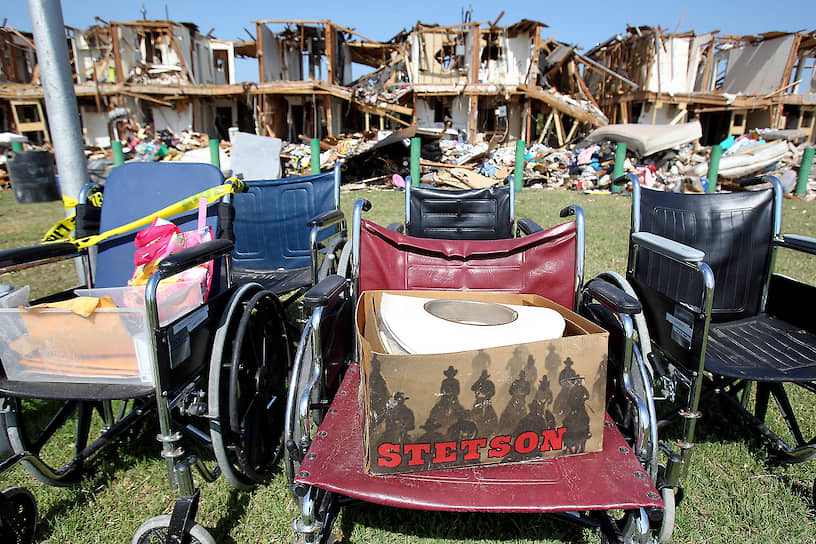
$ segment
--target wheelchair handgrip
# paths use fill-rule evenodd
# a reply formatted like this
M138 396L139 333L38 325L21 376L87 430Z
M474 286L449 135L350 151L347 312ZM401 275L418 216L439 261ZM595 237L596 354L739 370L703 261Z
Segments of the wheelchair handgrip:
M217 239L226 239L235 242L234 221L236 212L232 203L220 202L218 205L218 228Z
M565 207L560 210L559 215L561 218L565 218L571 216L575 214L575 207L572 205Z
M167 278L180 272L206 262L227 254L232 251L234 244L231 240L221 239L217 239L212 241L203 243L183 250L173 254L163 259L158 265L157 269L162 279Z
M777 246L802 252L807 253L812 255L816 255L816 239L806 236L791 234L784 234L781 240L775 242Z
M357 200L357 202L361 202L362 210L368 212L366 211L370 211L372 207L372 203L366 199L361 198Z
M334 274L327 277L311 288L304 296L303 301L305 305L312 308L325 306L340 294L344 289L347 281L341 276Z
M344 219L344 215L342 211L338 210L329 210L319 214L311 219L308 223L308 227L312 228L316 227L320 228L338 223Z
M81 253L74 244L65 242L59 243L52 243L0 251L0 269L43 260L71 256L77 256Z
M622 186L629 182L635 183L639 183L637 176L634 174L628 173L630 174L624 174L613 180L611 182L612 185L618 185Z
M640 302L635 298L629 295L619 288L610 283L605 280L598 278L594 278L586 284L585 291L612 311L623 314L634 315L640 313L642 309Z

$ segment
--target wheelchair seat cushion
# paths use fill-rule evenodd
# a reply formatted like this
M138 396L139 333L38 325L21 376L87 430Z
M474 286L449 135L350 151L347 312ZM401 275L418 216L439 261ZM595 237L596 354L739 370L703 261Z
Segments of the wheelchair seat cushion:
M473 190L440 190L416 188L411 190L410 199L410 220L406 226L406 234L423 238L446 239L492 240L512 237L513 222L510 212L511 187L507 185Z
M727 323L711 324L706 354L706 369L716 374L736 378L760 381L785 382L806 381L816 380L816 334L808 331L767 314L759 315Z
M416 238L396 233L364 219L361 223L360 252L360 290L477 290L537 294L572 309L576 284L576 227L573 221L522 238L498 240L441 240Z

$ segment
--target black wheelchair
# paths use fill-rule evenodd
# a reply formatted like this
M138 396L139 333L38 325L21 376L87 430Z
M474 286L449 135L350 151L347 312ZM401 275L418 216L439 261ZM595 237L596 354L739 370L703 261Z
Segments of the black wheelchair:
M643 312L655 351L649 355L661 394L680 406L661 421L662 425L679 416L684 423L684 437L679 454L685 458L694 446L694 429L701 415L700 406L719 397L724 407L755 432L777 460L788 463L806 461L816 456L816 437L806 437L787 393L792 387L816 393L816 329L810 311L816 301L816 287L775 272L776 251L781 248L816 256L816 239L781 232L783 187L774 176L764 176L761 180L771 188L756 191L710 194L689 194L661 192L642 188L633 177L632 221L626 277L643 305ZM774 404L785 425L772 429L767 419Z
M85 318L65 309L38 310L18 308L0 310L5 329L0 382L2 430L6 432L14 454L2 468L18 462L35 478L52 486L71 486L93 471L100 453L124 440L155 412L170 486L179 492L172 514L149 519L137 531L132 542L215 542L206 530L194 522L200 494L192 479L193 466L207 482L223 474L236 489L250 489L272 475L281 454L287 380L293 356L293 341L281 294L313 285L320 272L343 226L342 215L336 207L336 173L289 181L307 191L326 180L331 208L301 219L298 238L315 246L300 248L300 260L310 272L305 279L281 281L284 270L274 270L275 282L263 276L256 282L245 269L233 275L232 255L236 244L245 254L255 246L263 261L267 232L235 223L234 199L261 199L238 180L226 182L218 168L203 164L129 163L114 169L105 184L102 207L81 206L77 220L77 238L103 233L154 214L157 209L193 202L186 210L168 217L184 232L195 228L200 196L218 202L206 208L206 222L215 238L163 258L142 288L132 288L141 298L127 307L100 308ZM86 287L99 296L125 286L133 271L134 229L103 239L93 246L96 255L70 241L0 252L0 268L7 271L62 259L82 258ZM162 281L213 260L210 289L196 304L170 309L167 292L175 286ZM180 443L184 439L213 451L218 465L211 469L198 455L187 453ZM78 300L71 289L32 302L70 305ZM28 513L37 513L21 493L10 498ZM70 451L51 446L67 436L74 446ZM84 204L87 194L96 189L84 190L79 201ZM276 221L269 214L257 221ZM311 198L309 206L324 206Z

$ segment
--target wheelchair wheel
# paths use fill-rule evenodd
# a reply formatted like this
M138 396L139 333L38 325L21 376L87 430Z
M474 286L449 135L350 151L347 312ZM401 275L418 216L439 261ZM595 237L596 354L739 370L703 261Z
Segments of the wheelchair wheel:
M132 544L164 544L167 540L167 534L171 516L169 515L161 515L150 519L143 523L137 530L132 540ZM192 522L189 532L189 540L185 540L190 544L216 544L215 539L200 524Z
M37 507L35 498L27 489L20 487L12 487L2 492L0 499L0 541L11 544L30 544L34 541L37 519Z
M51 486L64 487L76 485L86 473L84 459L77 454L87 448L96 402L86 401L44 400L23 400L15 398L7 398L3 400L7 411L4 415L5 421L5 428L13 453L29 452L39 459L36 464L26 460L20 461L26 471L39 481ZM73 441L73 448L65 447L64 442Z
M246 284L235 292L216 332L210 367L209 394L210 432L218 464L227 480L237 489L249 489L270 476L281 454L287 381L291 358L281 305L273 293L263 290L258 284Z

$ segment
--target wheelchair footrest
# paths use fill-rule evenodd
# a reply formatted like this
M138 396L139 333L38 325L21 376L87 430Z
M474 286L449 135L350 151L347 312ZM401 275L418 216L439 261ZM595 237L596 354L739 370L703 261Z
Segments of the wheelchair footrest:
M0 378L0 396L21 398L56 399L67 400L119 400L143 397L153 394L154 388L150 385L133 385L86 383L35 382L27 381L16 381Z
M488 465L396 475L374 476L365 472L362 421L358 401L358 392L360 383L359 364L354 364L349 369L338 393L295 479L296 483L313 486L353 498L389 506L424 510L457 511L553 513L569 511L627 509L642 507L663 507L659 494L616 427L607 414L602 452L565 456L522 463Z

